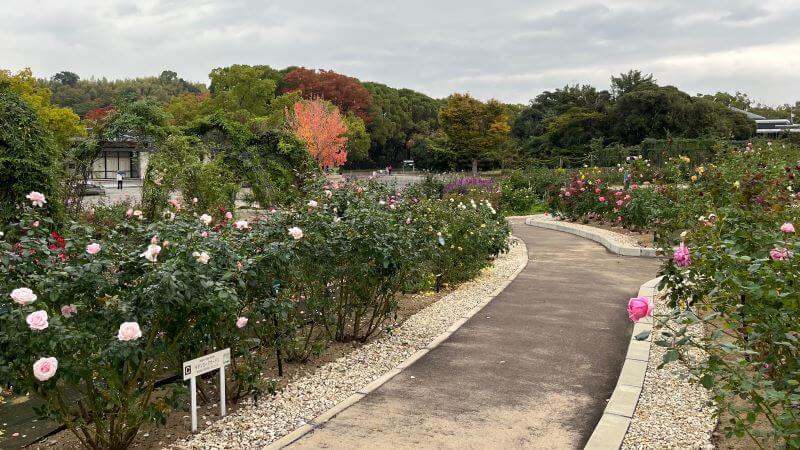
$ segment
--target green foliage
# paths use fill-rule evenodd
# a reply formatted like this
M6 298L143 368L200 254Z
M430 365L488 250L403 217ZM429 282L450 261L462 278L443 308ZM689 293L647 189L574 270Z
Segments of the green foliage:
M495 100L491 100L486 103L482 103L466 94L454 94L448 97L447 103L439 110L439 121L444 132L447 137L447 146L461 161L465 160L471 162L473 174L477 173L478 161L487 157L493 151L500 147L507 141L510 128L504 106Z
M35 110L43 126L48 129L58 149L63 152L70 146L73 140L86 135L86 129L80 122L80 118L68 108L57 107L51 104L51 91L45 87L38 86L30 69L25 69L14 75L7 71L0 70L0 88L5 87L16 93Z
M399 293L406 288L419 289L464 280L478 273L495 255L507 249L508 225L488 204L464 207L436 198L402 198L380 185L348 184L334 190L315 190L312 199L299 197L294 205L244 223L227 217L224 210L209 211L213 200L172 204L164 220L148 221L135 211L125 212L124 207L98 208L81 222L70 223L61 236L53 233L53 222L41 209L25 207L20 218L0 242L0 293L27 287L39 297L31 304L0 303L0 384L42 399L41 415L66 426L88 448L127 448L144 424L164 424L169 412L185 402L181 383L156 388L159 380L181 373L181 362L224 347L232 349L228 396L235 401L249 393L255 394L275 388L261 374L277 348L293 359L302 359L323 349L330 340L364 340L388 326L395 313ZM179 163L192 162L195 139L171 136L165 142L160 158L169 152ZM58 368L45 379L35 376L31 366L43 356L57 358ZM26 324L27 315L47 313L49 324L35 331ZM121 332L123 322L134 322L141 333L127 336ZM165 186L180 177L162 174ZM88 252L89 243L101 244L97 252ZM204 165L202 170L213 170L214 162Z
M553 191L549 198L552 213L567 219L611 221L633 229L654 231L659 247L672 248L679 242L687 246L691 260L679 266L674 259L666 261L660 273L664 276L660 287L666 289L672 311L659 319L654 335L654 343L668 348L662 365L680 361L690 368L693 380L711 391L716 407L729 415L729 421L721 424L727 435L752 436L762 448L793 448L800 444L800 429L796 414L800 392L797 380L800 375L800 334L796 285L800 271L796 254L799 245L792 227L781 229L783 224L798 223L797 201L800 147L761 141L743 149L715 148L713 159L706 165L697 165L686 155L669 159L659 179L672 183L646 188L631 186L631 190L614 190L592 175L580 174L565 188ZM686 332L692 326L700 326L706 332L692 335ZM637 164L629 164L625 170L635 172ZM769 425L761 425L755 420L760 417Z
M49 80L40 80L38 84L51 90L53 94L52 99L54 104L72 109L75 113L82 117L88 112L92 110L130 101L145 99L162 104L168 103L171 98L187 93L196 94L206 92L206 88L203 84L188 82L176 76L175 72L165 71L161 76L155 76L121 80L93 79L80 79L77 75L70 72L61 72Z
M196 93L185 93L173 96L164 107L165 112L170 115L169 123L172 125L183 126L209 113L211 103L208 99L208 94L204 93L200 94Z
M442 102L410 89L397 89L376 83L368 82L363 84L372 96L372 120L368 126L371 143L371 159L380 167L406 159L415 159L419 168L434 168L428 162L430 151L425 146L438 127L438 111Z
M54 219L61 222L63 213L57 181L59 153L55 146L50 133L43 125L35 110L17 94L0 85L0 187L0 223L7 223L18 215L17 205L30 204L25 196L32 191L43 193L47 199L46 208Z
M345 135L347 138L347 155L348 161L358 162L369 159L370 138L363 120L350 112L343 118L347 126L347 131Z
M132 102L119 105L113 112L99 131L105 139L118 139L127 135L132 135L141 140L152 140L159 141L165 138L167 134L166 125L169 117L160 106L149 100L137 100Z
M512 171L504 175L500 184L501 195L499 204L502 213L512 215L522 215L538 213L545 211L545 202L548 192L564 184L567 180L565 173L544 168L535 168L533 169Z
M252 66L235 64L227 67L213 69L209 75L211 82L209 90L211 94L211 101L215 109L223 109L235 113L242 111L254 116L263 116L267 114L270 103L275 96L277 84L281 77L279 72L265 65Z

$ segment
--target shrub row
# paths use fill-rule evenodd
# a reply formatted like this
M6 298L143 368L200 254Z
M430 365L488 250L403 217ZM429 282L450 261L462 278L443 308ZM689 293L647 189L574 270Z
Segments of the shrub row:
M42 415L67 426L87 448L124 448L130 445L143 423L163 421L182 399L181 385L158 386L158 380L180 372L181 362L229 346L232 352L232 381L228 385L230 399L260 392L266 387L260 375L274 350L298 361L324 349L329 341L365 340L391 325L400 292L431 288L472 278L496 255L507 249L508 225L489 203L399 195L374 185L349 184L336 189L321 189L301 203L248 220L236 219L228 210L200 211L201 201L174 201L158 220L149 223L138 209L90 211L86 220L58 229L36 204L25 208L19 222L9 225L0 243L0 290L7 300L0 302L0 383L19 393L34 393L44 400Z

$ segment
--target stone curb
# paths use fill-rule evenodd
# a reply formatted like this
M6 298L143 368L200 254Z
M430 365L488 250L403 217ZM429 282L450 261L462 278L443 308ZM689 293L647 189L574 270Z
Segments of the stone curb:
M641 320L634 325L626 357L615 388L602 416L584 448L588 450L600 450L619 449L627 432L644 384L651 345L652 333L647 339L640 341L634 337L644 331L652 331L653 320L651 316ZM641 285L637 296L646 296L652 299L656 295L661 277L657 277Z
M611 252L623 256L650 257L658 257L655 249L650 248L634 247L622 245L607 237L582 228L576 228L560 222L539 220L532 218L528 218L524 221L527 225L564 232L579 236L599 243L605 247Z
M337 415L363 398L368 394L387 382L407 368L430 351L438 346L448 338L459 328L503 291L528 265L528 254L526 245L523 240L515 238L523 247L524 263L506 280L480 303L454 323L444 332L437 336L426 346L420 349L394 368L362 388L342 402L324 412L305 424L270 444L264 449L273 450L285 448Z

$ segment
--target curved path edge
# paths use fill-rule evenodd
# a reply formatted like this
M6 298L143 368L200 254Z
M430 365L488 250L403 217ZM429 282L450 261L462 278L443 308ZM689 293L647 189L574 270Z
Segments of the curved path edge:
M650 248L626 246L607 237L583 228L572 227L564 223L552 221L545 221L532 218L525 218L525 224L532 226L569 233L575 235L597 242L605 247L612 253L624 256L649 257L658 257L656 249Z
M385 374L363 387L346 399L316 417L309 422L268 445L265 450L275 450L284 448L293 443L362 399L368 394L389 381L433 349L440 345L473 316L479 312L497 296L524 270L528 263L528 251L524 241L513 235L509 237L518 241L522 245L523 263L502 283L481 302L455 322L444 332L435 337L427 346L419 350Z
M598 450L617 449L621 447L641 395L647 370L651 345L653 321L652 317L646 317L635 323L633 329L625 360L615 388L602 416L584 448L588 450ZM638 296L646 296L652 299L656 296L661 276L645 282L639 289ZM646 339L639 340L635 337L644 331L649 333Z

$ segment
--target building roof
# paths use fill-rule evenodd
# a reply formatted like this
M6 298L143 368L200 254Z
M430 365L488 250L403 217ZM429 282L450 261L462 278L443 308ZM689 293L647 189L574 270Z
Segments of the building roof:
M753 113L749 111L743 110L732 106L728 106L729 109L736 112L742 113L746 115L748 119L755 120L761 120L766 119L766 118L760 115Z

